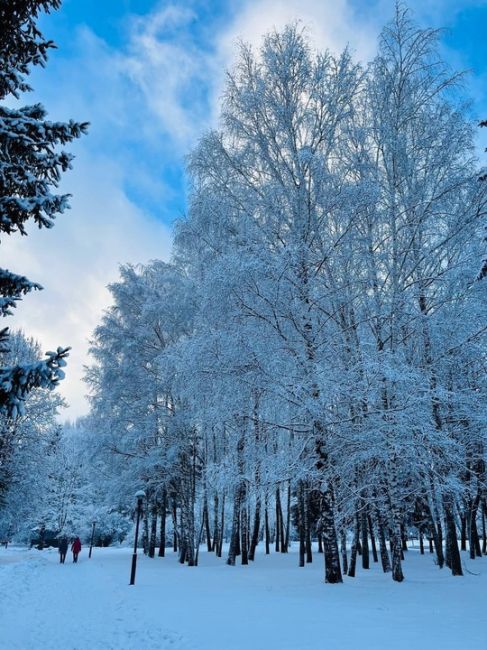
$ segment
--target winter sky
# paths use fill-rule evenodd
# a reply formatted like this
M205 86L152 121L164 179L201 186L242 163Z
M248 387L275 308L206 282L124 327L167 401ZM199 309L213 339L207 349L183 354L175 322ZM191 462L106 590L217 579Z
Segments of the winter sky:
M61 390L71 406L64 416L74 418L87 412L86 389L81 380L87 357L88 340L110 298L105 286L117 277L118 264L144 262L154 258L170 259L171 223L185 212L184 157L204 130L215 124L225 70L231 65L238 38L258 44L263 33L297 19L303 22L317 48L340 50L348 44L364 61L373 57L378 30L393 13L394 0L184 0L174 3L151 0L65 0L60 11L42 20L43 31L59 45L45 70L34 71L31 82L35 89L27 101L43 101L52 119L75 119L91 122L89 135L70 149L76 154L74 168L63 181L63 190L73 193L72 209L59 218L53 231L34 231L28 238L12 237L2 240L2 265L41 283L46 290L27 297L9 324L37 338L46 350L59 345L73 345L67 376ZM422 25L447 28L441 39L445 56L454 68L471 69L467 91L474 99L473 116L487 118L487 0L410 0L417 19Z

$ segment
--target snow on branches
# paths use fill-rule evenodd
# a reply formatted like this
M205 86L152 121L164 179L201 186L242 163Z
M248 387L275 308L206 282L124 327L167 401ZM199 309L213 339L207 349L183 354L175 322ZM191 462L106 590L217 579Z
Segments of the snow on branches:
M477 162L473 155L473 130L456 91L458 80L440 58L437 31L419 28L399 3L393 20L381 32L377 57L364 69L347 52L316 54L296 25L267 35L259 52L242 45L236 67L228 74L219 129L204 135L189 158L190 190L188 216L177 225L174 264L122 268L120 281L111 287L114 303L95 332L92 349L95 362L86 375L92 391L92 417L103 445L116 499L127 483L147 488L146 539L170 513L181 562L196 563L201 539L220 556L223 539L230 540L227 564L252 562L259 539L285 553L293 539L299 542L299 565L312 561L312 539L318 539L325 559L325 582L339 583L344 573L354 577L359 547L364 570L369 568L369 538L376 561L400 583L404 578L402 562L409 532L430 540L439 567L447 565L455 576L463 573L457 540L468 535L473 556L481 554L477 522L485 505L486 310L482 284L473 282L480 257L478 233L487 203L487 186L478 180Z
M47 359L28 364L23 364L5 368L0 368L0 414L12 418L24 415L26 398L33 388L41 388L54 389L65 376L63 369L66 365L66 359L69 355L70 348L59 348L54 352L46 352Z

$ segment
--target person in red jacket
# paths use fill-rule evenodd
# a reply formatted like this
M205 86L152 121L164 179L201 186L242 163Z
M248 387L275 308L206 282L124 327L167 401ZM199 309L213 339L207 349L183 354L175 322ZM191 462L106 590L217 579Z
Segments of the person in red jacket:
M71 550L73 554L73 562L76 563L78 559L78 556L81 550L81 542L79 537L76 537L73 542L71 546Z

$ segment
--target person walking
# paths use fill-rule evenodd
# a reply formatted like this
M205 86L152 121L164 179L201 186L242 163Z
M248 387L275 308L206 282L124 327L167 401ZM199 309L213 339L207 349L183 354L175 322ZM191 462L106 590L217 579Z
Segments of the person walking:
M78 556L81 550L81 542L79 537L76 537L72 544L71 549L71 550L73 554L73 562L77 564L78 558Z
M66 536L63 536L59 541L59 546L58 546L60 558L60 563L64 564L65 562L67 552L68 548L68 541Z

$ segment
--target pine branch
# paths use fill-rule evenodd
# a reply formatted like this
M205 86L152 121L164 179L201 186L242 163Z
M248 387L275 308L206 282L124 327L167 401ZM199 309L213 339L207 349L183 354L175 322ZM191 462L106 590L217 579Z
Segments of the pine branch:
M42 286L29 280L24 276L16 275L5 269L0 269L0 315L7 316L12 314L11 309L16 308L16 303L23 296L33 290L42 290Z
M0 369L0 413L12 419L24 415L24 410L25 401L30 391L35 388L41 388L54 389L65 376L63 369L66 365L66 359L69 355L70 348L63 348L59 347L56 352L46 352L47 359L30 364L22 364Z

